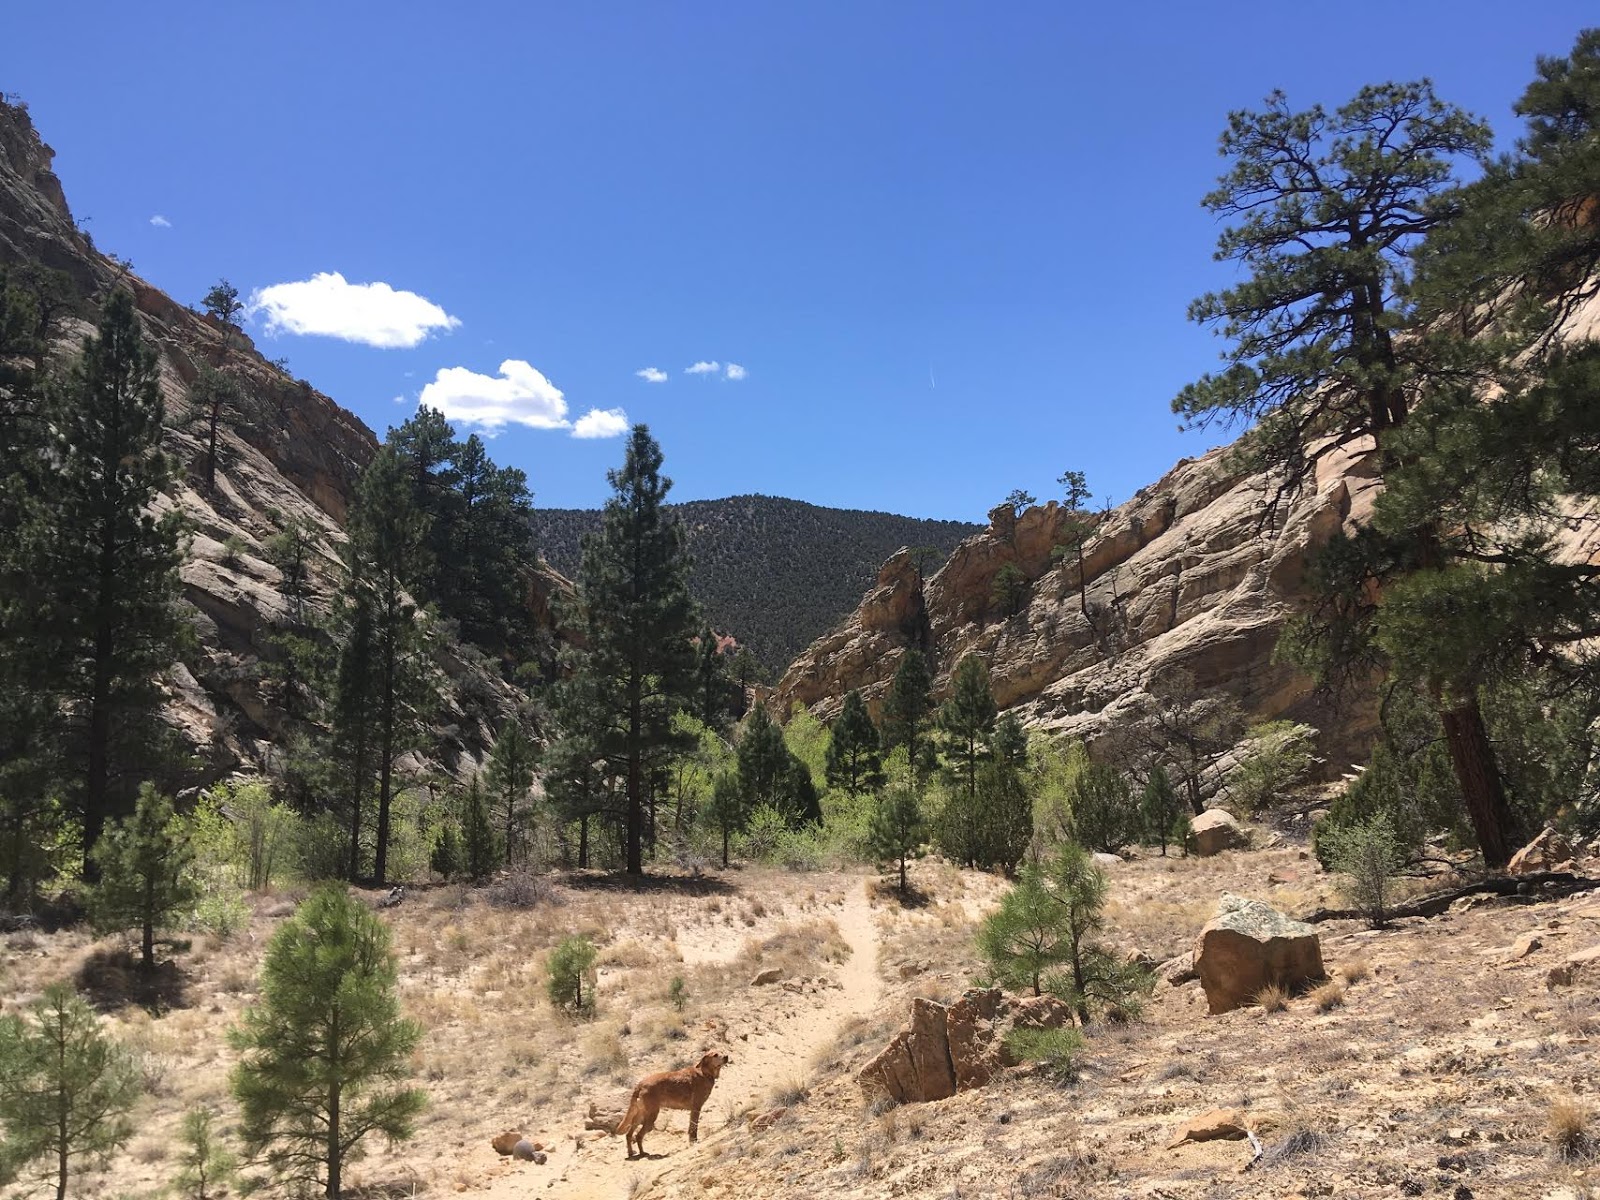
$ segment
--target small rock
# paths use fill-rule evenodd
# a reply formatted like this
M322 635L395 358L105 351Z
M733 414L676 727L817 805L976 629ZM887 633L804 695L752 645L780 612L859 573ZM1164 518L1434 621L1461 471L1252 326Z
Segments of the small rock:
M770 985L779 982L782 978L782 971L776 967L763 969L754 976L750 982L750 986L754 987Z
M909 979L924 973L927 969L926 964L911 962L902 965L899 969L898 975L902 980Z
M1236 1108L1215 1108L1190 1118L1179 1127L1167 1148L1172 1149L1186 1143L1216 1140L1236 1140L1248 1137L1248 1129L1243 1116Z
M1299 882L1301 874L1298 870L1291 868L1280 868L1269 873L1267 880L1268 884L1278 886Z
M526 1139L520 1139L513 1148L512 1153L515 1158L522 1161L535 1161L536 1152L532 1143Z
M1194 952L1190 951L1166 961L1155 969L1158 977L1174 987L1197 980L1199 977L1194 964Z
M750 1127L753 1131L760 1132L769 1129L786 1114L788 1108L781 1106L750 1119Z
M1091 857L1095 865L1102 867L1118 866L1124 862L1123 858L1115 854L1104 852L1094 852Z
M521 1131L505 1131L493 1138L491 1144L496 1153L502 1156L512 1155L516 1147L525 1137Z
M1522 935L1513 943L1508 953L1508 957L1512 962L1523 959L1542 946L1542 940L1537 934L1529 932Z

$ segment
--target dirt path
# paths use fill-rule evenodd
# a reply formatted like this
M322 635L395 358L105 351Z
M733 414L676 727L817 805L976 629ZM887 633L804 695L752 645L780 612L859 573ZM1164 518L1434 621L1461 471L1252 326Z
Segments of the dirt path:
M597 1134L565 1138L546 1168L506 1163L507 1174L469 1195L484 1200L537 1196L551 1200L623 1200L647 1186L691 1177L731 1124L774 1107L776 1088L808 1083L814 1057L833 1045L846 1022L872 1013L881 998L882 986L878 973L878 936L873 913L861 887L852 887L831 916L852 953L842 964L818 972L826 982L797 991L782 985L746 989L720 1015L727 1025L726 1045L732 1057L702 1115L700 1141L692 1147L687 1140L687 1114L664 1111L650 1140L651 1160L627 1162L621 1139Z

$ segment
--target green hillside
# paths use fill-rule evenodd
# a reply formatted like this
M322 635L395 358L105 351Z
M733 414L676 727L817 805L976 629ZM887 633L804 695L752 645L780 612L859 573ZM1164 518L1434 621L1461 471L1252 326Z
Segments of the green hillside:
M671 506L686 528L688 547L694 558L693 587L717 630L736 636L774 674L782 670L807 645L855 608L885 559L902 546L929 546L938 549L940 559L963 539L979 531L980 526L961 522L916 519L887 513L827 508L789 499L750 495ZM540 509L533 516L535 542L552 566L571 577L577 570L581 535L598 528L599 514L596 510Z

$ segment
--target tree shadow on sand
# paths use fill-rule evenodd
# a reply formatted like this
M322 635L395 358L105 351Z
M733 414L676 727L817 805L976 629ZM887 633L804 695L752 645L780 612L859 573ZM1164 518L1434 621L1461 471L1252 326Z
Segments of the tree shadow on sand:
M729 881L716 875L655 875L631 876L618 872L572 871L561 880L565 886L574 890L639 894L675 895L694 898L737 895L739 888Z
M74 976L75 987L100 1011L109 1012L132 1006L142 1007L154 1015L191 1006L189 974L173 959L158 960L151 972L143 971L138 957L125 946L95 948L83 961Z

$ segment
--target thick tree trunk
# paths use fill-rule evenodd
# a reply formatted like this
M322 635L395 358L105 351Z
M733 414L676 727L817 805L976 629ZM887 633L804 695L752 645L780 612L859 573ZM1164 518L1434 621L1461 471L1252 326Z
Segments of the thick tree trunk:
M340 1086L335 1082L330 1091L326 1149L328 1172L327 1185L325 1193L327 1200L338 1200L341 1186L340 1107Z
M579 846L577 864L578 869L587 869L589 865L589 816L586 814L580 817Z
M1476 696L1471 694L1465 701L1454 707L1441 706L1441 717L1453 766L1477 840L1487 866L1497 868L1504 867L1525 839L1516 815L1509 805Z

